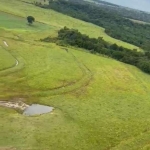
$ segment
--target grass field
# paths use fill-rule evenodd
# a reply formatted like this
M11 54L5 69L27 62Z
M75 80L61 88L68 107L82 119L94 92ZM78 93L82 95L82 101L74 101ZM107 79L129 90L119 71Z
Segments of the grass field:
M52 43L44 43L36 40L48 36L56 36L57 32L61 27L66 26L76 28L92 37L98 37L100 33L104 35L105 40L112 42L116 42L116 40L111 38L104 33L102 28L65 16L55 12L42 9L26 3L21 2L21 0L0 0L0 10L25 17L28 13L35 16L39 22L35 22L34 26L29 27L24 19L13 15L2 12L0 14L0 100L14 100L23 98L26 103L35 103L52 106L56 109L50 114L33 117L27 117L22 115L11 109L0 107L0 150L92 150L150 150L150 118L150 76L142 72L137 68L114 60L103 56L93 55L79 48L62 47ZM120 45L134 48L134 46L120 41ZM9 46L7 48L2 41L7 41ZM14 67L17 58L19 65Z

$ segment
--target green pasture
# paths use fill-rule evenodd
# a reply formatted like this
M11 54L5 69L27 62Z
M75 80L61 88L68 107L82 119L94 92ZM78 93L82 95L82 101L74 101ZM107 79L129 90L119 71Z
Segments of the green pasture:
M51 10L45 10L23 2L20 0L0 0L0 10L8 12L13 14L0 13L0 18L5 21L0 23L0 100L10 101L22 98L27 104L36 103L52 106L56 109L50 114L42 115L34 117L26 117L11 109L0 107L0 150L91 150L146 150L150 149L149 138L150 140L150 94L150 76L144 73L135 67L114 60L105 56L99 55L93 55L82 49L71 47L63 47L53 43L46 43L40 42L40 39L49 35L53 37L57 35L57 31L64 26L72 28L77 28L83 33L85 33L92 37L96 37L103 35L105 40L116 43L117 41L104 33L104 29L92 24L86 23L58 13ZM38 27L30 30L24 18L18 17L12 14L19 15L25 17L29 14L35 16L36 20L47 24L35 22ZM120 45L135 48L135 46L119 41ZM7 41L9 46L7 48L2 41ZM18 66L14 66L16 62L16 58L19 62Z

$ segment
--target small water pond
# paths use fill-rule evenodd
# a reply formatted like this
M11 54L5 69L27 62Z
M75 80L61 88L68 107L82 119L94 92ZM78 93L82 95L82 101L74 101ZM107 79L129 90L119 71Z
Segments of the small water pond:
M23 115L30 116L39 115L48 113L52 112L54 108L52 107L42 105L36 104L32 104L32 105L28 107L24 110Z

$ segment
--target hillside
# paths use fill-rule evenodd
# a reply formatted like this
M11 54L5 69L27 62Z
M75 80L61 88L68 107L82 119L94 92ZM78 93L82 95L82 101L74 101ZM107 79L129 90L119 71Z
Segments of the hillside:
M110 37L104 32L104 28L67 16L49 9L44 9L25 2L33 2L33 0L1 0L0 3L0 101L9 101L14 102L20 100L28 104L41 104L54 107L54 112L42 115L29 117L23 115L14 109L10 109L5 107L0 107L0 150L92 150L145 150L150 148L149 141L150 137L149 130L150 123L149 119L150 113L150 75L144 73L135 67L115 60L105 55L100 55L92 54L84 49L72 46L61 46L56 43L51 43L41 42L41 39L48 37L54 38L58 36L58 31L65 26L79 30L82 34L86 34L91 38L103 37L105 41L112 44L116 43L120 46L131 49L137 49L136 46L120 41ZM26 17L30 15L34 16L36 21L30 26L27 24Z

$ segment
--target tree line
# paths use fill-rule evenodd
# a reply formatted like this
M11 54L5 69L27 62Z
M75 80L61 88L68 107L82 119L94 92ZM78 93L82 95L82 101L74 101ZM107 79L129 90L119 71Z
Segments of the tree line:
M64 1L66 0L59 0L55 1L50 1L49 6L40 6L42 7L50 9L54 9L54 10L81 20L92 23L105 28L105 32L112 37L113 37L132 44L137 46L145 50L145 51L149 51L150 49L150 25L138 24L133 22L128 19L126 19L122 16L117 13L103 9L102 9L94 4L90 3L80 0L81 1L77 0L76 1L72 0Z
M69 44L69 45L78 47L83 48L88 50L92 53L97 53L105 55L115 59L122 62L133 65L139 68L143 71L150 74L150 52L139 52L136 50L132 50L119 46L116 44L112 44L108 43L101 38L102 37L96 38L89 38L89 36L82 34L77 30L73 29L70 29L66 27L62 28L64 29L59 30L57 38L54 38L48 37L44 39L42 39L42 41L47 42L57 42L65 44Z

